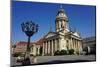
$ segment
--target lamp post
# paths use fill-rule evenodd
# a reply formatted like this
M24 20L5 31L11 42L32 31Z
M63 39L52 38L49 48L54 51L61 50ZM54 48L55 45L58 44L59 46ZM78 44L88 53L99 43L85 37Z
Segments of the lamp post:
M31 36L34 36L32 35L38 32L38 24L33 23L35 22L29 21L25 23L23 23L21 24L22 30L28 37L27 48L27 50L25 54L23 65L27 65L31 64L30 61L30 40Z

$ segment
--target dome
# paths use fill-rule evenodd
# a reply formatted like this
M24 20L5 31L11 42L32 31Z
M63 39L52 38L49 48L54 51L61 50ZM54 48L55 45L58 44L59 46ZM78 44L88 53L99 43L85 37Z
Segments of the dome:
M64 9L62 9L62 8L58 10L58 13L62 13L60 12L64 13L65 12Z
M67 17L65 13L64 9L60 8L62 9L59 9L57 14L56 19L65 19L66 21Z

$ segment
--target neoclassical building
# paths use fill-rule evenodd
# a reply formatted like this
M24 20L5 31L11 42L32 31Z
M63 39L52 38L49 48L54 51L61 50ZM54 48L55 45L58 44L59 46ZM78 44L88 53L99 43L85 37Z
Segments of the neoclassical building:
M44 40L45 39L43 43L43 50L42 54L45 55L54 55L54 52L58 50L60 51L63 50L74 49L75 53L77 52L80 53L82 52L82 40L79 33L78 32L74 32L70 31L69 26L68 17L65 13L65 10L61 7L58 11L58 12L55 19L55 32L51 31L48 32L47 35L44 36Z

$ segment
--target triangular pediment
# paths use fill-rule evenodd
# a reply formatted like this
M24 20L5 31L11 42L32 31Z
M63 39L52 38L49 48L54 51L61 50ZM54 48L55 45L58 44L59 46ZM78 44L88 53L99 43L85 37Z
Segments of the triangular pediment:
M78 36L76 37L80 37L80 36L76 31L73 35Z
M56 35L57 34L53 32L49 32L45 37L46 38L52 37Z

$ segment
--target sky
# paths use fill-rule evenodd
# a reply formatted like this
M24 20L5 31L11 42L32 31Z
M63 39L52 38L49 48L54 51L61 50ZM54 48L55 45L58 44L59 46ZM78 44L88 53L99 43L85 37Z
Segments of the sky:
M60 6L61 4L54 3L46 3L34 2L12 1L11 10L11 39L12 43L15 43L21 41L27 41L27 37L23 31L22 33L21 24L21 23L29 21L33 21L35 23L39 25L39 31L31 37L31 42L34 42L38 40L48 33L50 30L50 24L52 27L52 31L55 31L55 21L57 13L60 8ZM62 4L63 5L62 6L65 11L66 15L67 15L69 20L69 24L72 29L77 31L80 32L81 37L84 38L92 36L95 36L96 32L95 33L96 19L96 10L95 6L82 5L66 4Z

